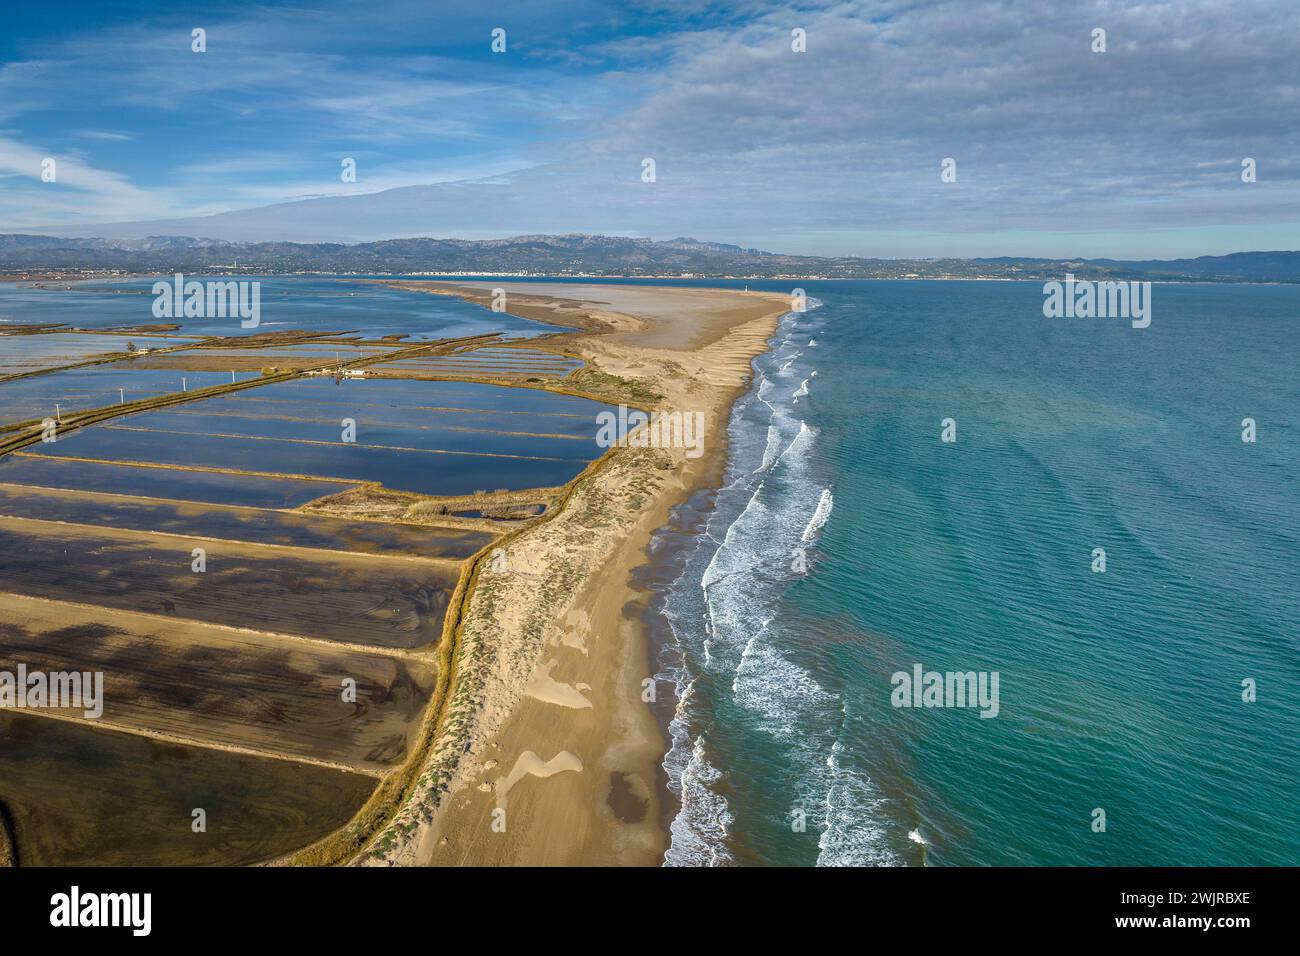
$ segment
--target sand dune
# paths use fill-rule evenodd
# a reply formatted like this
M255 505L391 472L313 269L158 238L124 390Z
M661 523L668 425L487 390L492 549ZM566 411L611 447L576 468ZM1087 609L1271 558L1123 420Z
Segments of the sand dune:
M400 285L487 303L491 288L505 287L509 312L584 329L550 339L589 363L573 380L614 402L620 388L654 410L704 413L706 454L690 459L682 448L619 448L588 469L554 517L502 542L505 570L479 573L462 622L453 695L465 701L439 737L422 778L427 781L385 834L385 851L362 856L366 864L655 865L666 847L655 777L666 744L644 695L652 671L638 610L646 596L632 588L631 571L644 562L650 535L694 489L719 479L725 460L725 427L731 404L749 381L751 359L763 349L790 302L778 295L720 290L527 283L405 283ZM496 810L504 789L511 796L503 833ZM545 781L522 782L534 773Z

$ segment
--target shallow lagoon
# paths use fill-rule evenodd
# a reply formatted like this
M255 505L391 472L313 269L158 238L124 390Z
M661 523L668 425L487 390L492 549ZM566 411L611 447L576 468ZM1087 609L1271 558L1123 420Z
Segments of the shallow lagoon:
M176 321L184 334L240 336L278 330L355 331L371 338L400 334L415 341L501 332L508 338L526 338L554 332L561 328L501 313L448 296L401 290L355 278L253 277L218 277L223 281L237 278L261 282L260 325L245 330L238 319L158 319L153 314L153 279L71 283L71 288L40 289L29 283L0 283L0 320L37 324L57 323L80 328L110 328ZM184 278L205 281L207 277L189 274ZM159 277L170 284L172 276Z
M138 348L157 348L184 345L191 340L178 337L160 337L125 335L64 333L41 333L20 335L0 335L0 376L15 374L82 362L99 355L108 355L126 352L128 343Z

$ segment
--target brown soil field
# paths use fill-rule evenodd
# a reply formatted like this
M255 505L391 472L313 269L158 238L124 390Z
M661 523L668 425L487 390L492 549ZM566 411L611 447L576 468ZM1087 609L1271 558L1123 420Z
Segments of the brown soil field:
M78 602L365 646L415 648L435 642L441 635L443 619L459 571L455 563L390 557L350 556L317 551L202 540L16 518L0 518L0 591ZM206 572L197 573L190 567L195 546L206 549Z
M0 710L0 798L12 822L19 866L135 865L238 865L274 858L309 843L346 823L376 787L374 777L295 762L182 745L12 710ZM193 833L191 813L197 807L206 812L206 833Z
M12 672L19 661L30 670L104 673L103 714L92 721L98 726L140 730L180 741L301 758L376 773L399 764L409 749L409 737L436 683L436 667L428 657L369 653L152 616L0 594L0 668ZM343 679L356 681L355 703L343 700ZM64 715L84 720L84 710Z

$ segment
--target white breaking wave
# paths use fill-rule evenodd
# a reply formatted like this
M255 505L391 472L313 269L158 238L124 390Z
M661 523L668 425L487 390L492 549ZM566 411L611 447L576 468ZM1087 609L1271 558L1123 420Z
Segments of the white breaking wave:
M822 688L807 670L787 660L774 648L761 631L747 643L733 681L733 696L737 703L764 716L763 729L779 739L791 741L800 739L802 719L809 709L830 708L837 700Z
M773 465L779 456L781 437L780 430L774 425L768 425L767 440L762 462L754 472L765 471Z
M843 765L842 757L844 750L841 742L836 740L825 763L829 784L826 790L824 826L818 844L820 852L817 861L817 866L865 866L896 865L899 861L885 845L886 832L877 821L882 819L882 799L870 783Z
M703 736L695 738L690 758L680 775L680 790L681 810L671 824L672 840L663 860L666 866L718 866L732 862L726 850L726 839L734 819L725 799L709 786L721 778L721 773L709 763L704 751Z
M823 490L813 515L801 535L801 541L806 542L812 539L826 523L832 511L834 502L831 490L828 488Z
M808 343L808 347L815 347L817 344L815 338L810 338Z
M791 441L790 445L777 456L777 462L784 461L788 455L797 460L799 455L803 453L816 435L816 430L807 425L806 422L801 421L799 430Z
M774 416L778 414L776 407L766 398L774 386L764 374L760 379L756 393L757 399L769 408Z
M801 664L810 650L784 628L781 601L795 577L790 555L817 537L833 511L833 494L813 476L816 429L793 414L798 398L809 394L810 372L794 394L775 387L770 377L791 373L800 354L792 340L820 326L800 313L786 316L772 352L755 363L755 386L732 414L732 461L715 511L674 596L682 613L670 619L682 654L678 708L670 724L672 747L664 762L670 789L682 803L673 821L665 865L716 865L734 862L726 847L737 818L716 785L725 775L733 741L729 724L710 734L709 721L729 711L715 711L727 686L716 679L700 686L697 700L693 674L730 675L731 701L749 715L737 729L752 727L769 736L795 774L793 806L807 810L810 827L819 826L818 865L895 863L879 826L881 798L870 781L858 773L838 740L844 736L844 700L818 681L818 664ZM736 795L738 814L746 802Z

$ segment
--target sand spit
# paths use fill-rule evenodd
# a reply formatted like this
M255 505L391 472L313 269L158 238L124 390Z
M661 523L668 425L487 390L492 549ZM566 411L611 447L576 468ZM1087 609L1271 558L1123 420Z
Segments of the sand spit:
M695 489L718 480L725 461L725 431L731 405L749 381L751 359L762 351L790 302L780 295L723 290L537 283L391 282L398 287L489 303L493 288L505 288L510 313L583 329L533 342L583 359L587 367L550 388L655 410L703 413L706 453L690 458L682 448L617 448L589 466L542 517L506 534L471 564L465 602L453 627L451 686L438 714L437 733L408 801L356 862L371 865L654 865L661 861L666 839L659 825L656 776L665 745L645 695L656 691L637 607L646 597L631 586L631 571L645 561L650 536Z

